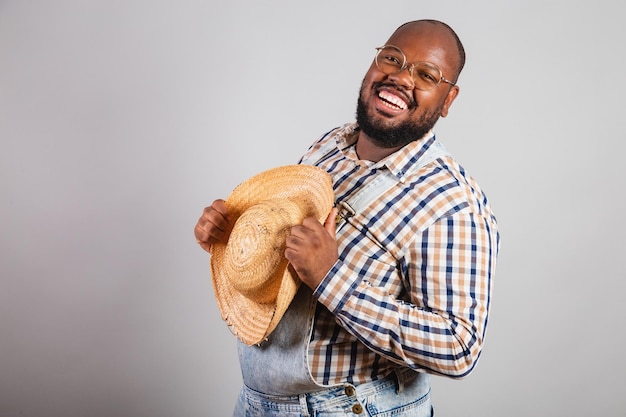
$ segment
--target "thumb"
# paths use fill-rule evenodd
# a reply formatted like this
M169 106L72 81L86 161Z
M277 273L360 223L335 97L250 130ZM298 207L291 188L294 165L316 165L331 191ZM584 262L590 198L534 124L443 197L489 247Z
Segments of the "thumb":
M338 214L338 209L335 207L333 207L330 212L324 224L324 227L327 232L334 238L336 237L336 217Z

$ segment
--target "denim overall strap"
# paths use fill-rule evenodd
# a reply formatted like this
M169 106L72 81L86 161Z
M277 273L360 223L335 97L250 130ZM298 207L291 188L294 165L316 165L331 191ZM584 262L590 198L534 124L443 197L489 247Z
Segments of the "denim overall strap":
M347 219L358 213L360 213L364 210L385 192L393 187L402 181L388 171L383 174L377 176L362 188L347 201L339 201L337 204L339 211L337 222L337 229L341 228ZM442 157L451 156L442 143L435 140L422 156L410 169L406 174L411 174L417 171L431 162Z

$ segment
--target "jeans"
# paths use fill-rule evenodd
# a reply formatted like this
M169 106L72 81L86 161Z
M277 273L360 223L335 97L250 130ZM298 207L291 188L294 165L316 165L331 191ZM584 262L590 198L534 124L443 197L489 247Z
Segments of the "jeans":
M355 386L348 384L310 393L290 396L279 396L260 393L244 385L242 389L234 412L233 417L343 417L349 416L370 417L429 417L434 415L431 403L430 392L430 379L428 375L423 373L417 373L406 369L384 379Z

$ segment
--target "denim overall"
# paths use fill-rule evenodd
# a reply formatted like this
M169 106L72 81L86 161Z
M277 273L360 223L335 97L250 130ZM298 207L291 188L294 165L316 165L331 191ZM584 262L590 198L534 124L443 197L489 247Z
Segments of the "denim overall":
M417 372L407 367L399 367L386 378L358 385L343 383L329 386L320 384L312 377L308 363L308 349L313 327L314 316L317 303L310 288L302 285L275 330L260 345L248 346L238 340L238 352L244 384L232 417L306 417L310 416L325 417L367 416L424 417L433 415L430 394L430 376L422 372ZM340 214L343 219L338 225L338 229L345 225L351 213L360 212L385 191L397 184L398 179L392 175L381 175L371 182L348 201L340 204ZM449 155L439 142L434 142L413 169L417 170L436 158ZM324 154L331 149L319 150L316 155Z

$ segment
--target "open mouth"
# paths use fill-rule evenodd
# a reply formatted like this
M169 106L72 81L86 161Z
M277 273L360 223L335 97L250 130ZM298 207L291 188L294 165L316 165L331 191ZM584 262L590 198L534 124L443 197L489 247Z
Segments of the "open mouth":
M379 91L378 98L388 107L395 110L405 110L409 108L407 102L398 96L387 91Z

